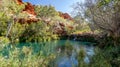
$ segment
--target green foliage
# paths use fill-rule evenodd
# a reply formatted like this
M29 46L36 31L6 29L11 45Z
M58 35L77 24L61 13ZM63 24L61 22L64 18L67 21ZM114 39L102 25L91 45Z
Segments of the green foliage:
M19 38L21 35L25 30L25 26L20 24L21 23L16 22L14 23L13 24L11 28L11 30L9 34L10 35L8 35L12 43L14 43L19 42Z
M14 42L17 38L18 40L18 38L23 30L22 24L21 26L15 19L22 18L26 16L26 14L21 13L21 12L24 7L24 5L18 5L15 1L11 0L7 1L9 0L2 0L0 12L0 36L4 36L8 37L9 36L11 42Z
M18 15L22 10L24 7L24 5L20 5L15 2L16 1L11 0L7 1L9 0L2 0L2 7L4 11L8 14L10 14L14 13L14 15Z
M101 0L101 3L100 1L99 6L107 5L113 0Z
M43 18L46 17L53 17L57 15L59 15L59 14L55 9L54 7L50 5L51 6L46 6L39 5L35 6L35 12L37 13L37 17Z
M72 33L75 34L79 34L84 33L88 33L92 32L90 27L88 23L84 22L84 23L77 24L75 32Z
M6 55L6 57L2 57L4 56L0 55L0 60L1 58L0 62L0 64L1 62L0 67L9 67L7 66L12 67L29 67L33 66L38 67L48 67L49 62L53 60L53 58L54 60L56 56L53 54L51 54L47 56L46 57L42 51L39 52L39 54L35 54L35 55L32 54L32 50L28 47L23 47L21 52L21 49L15 48L14 49L9 51L9 59ZM21 58L22 55L23 58Z
M38 42L45 41L43 42L50 41L52 39L58 39L58 36L57 35L53 35L53 32L50 30L53 30L49 27L51 26L48 26L45 22L41 21L40 21L36 23L32 23L28 25L27 25L25 30L21 35L19 38L20 40L20 42Z
M120 17L119 18L120 14L119 16L120 12L120 1L118 0L89 0L89 1L87 0L83 3L79 3L81 2L75 3L77 4L74 10L75 10L79 13L76 15L80 15L80 17L82 17L85 21L89 22L90 27L92 32L94 32L94 30L97 30L97 33L103 32L102 35L99 35L105 39L103 40L104 39L99 40L101 46L105 45L109 45L110 47L110 45L117 46L119 45L120 29L119 29L120 27L118 26L120 19L119 21ZM108 38L111 37L110 39L112 40L109 40Z
M108 47L104 49L101 49L97 47L95 49L95 54L93 56L89 57L90 59L90 63L88 64L84 62L85 52L82 48L82 51L81 49L77 56L78 58L77 57L78 61L78 66L81 67L119 67L120 66L119 61L120 63L120 53L119 55L120 49L119 51L120 47Z
M118 0L100 0L99 4L97 5L101 7L101 6L105 6L110 4L110 3L114 2L114 5L120 1Z
M43 22L40 22L36 23L32 23L28 25L26 25L26 27L25 31L21 34L20 39L20 43L22 41L26 41L27 39L28 42L32 41L32 39L36 40L36 37L41 37L38 35L42 34L42 30L44 26L42 23ZM40 32L41 32L41 33L40 34Z
M78 67L87 67L87 65L84 61L84 59L86 55L86 54L85 50L81 48L79 52L77 57L78 61Z
M69 42L70 41L66 41L65 45L62 46L64 47L60 49L65 50L64 52L66 53L69 58L72 54L72 52L74 48Z
M86 21L85 20L85 19L78 15L74 17L74 22L76 26L75 28L75 32L72 33L76 34L83 33L87 33L92 32L90 25L90 23Z
M10 42L8 38L2 36L1 38L0 36L0 41L3 43L7 43L8 44Z
M119 51L120 53L120 47L119 46L117 47L107 47L101 50L102 49L96 48L95 50L95 54L91 59L91 61L90 66L93 67L119 67L120 66L119 62L120 62L119 58L120 56Z
M17 19L21 18L25 18L26 20L27 16L27 15L23 13L22 12L23 8L25 7L24 5L20 5L15 2L17 1L10 0L8 1L4 0L1 7L0 12L0 21L1 19L0 26L0 36L4 36L9 37L9 38L12 44L13 43L19 42L19 38L20 40L20 42L36 42L45 41L49 41L53 39L58 39L58 37L55 33L53 36L54 29L53 31L53 27L59 20L62 24L63 23L66 25L66 23L70 22L66 20L63 20L65 19L59 17L58 19L54 19L55 17L59 15L59 14L55 9L53 6L41 6L39 5L35 6L35 10L37 14L38 19L39 18L42 18L42 20L40 20L40 21L36 23L32 23L28 25L29 24L19 24L17 20ZM46 23L45 18L49 18L53 20L49 22L51 23L50 24ZM64 27L64 30L67 31L70 29L66 26L66 27ZM53 22L55 23L52 23Z
M7 38L2 36L1 38L0 36L0 51L2 49L10 43L10 40Z
M4 21L0 21L0 36L5 35L6 35L7 25L8 24Z
M104 54L100 49L96 48L96 50L94 51L96 51L95 55L91 58L91 61L90 66L93 67L112 67L108 59L104 57L104 55L102 54Z
M65 32L65 33L69 35L71 33L75 30L75 26L73 22L66 19L63 19L63 18L59 16L54 16L56 17L52 17L51 23L50 23L54 33L58 33L60 32L56 29L60 28L58 29L61 30ZM69 27L74 27L72 29ZM64 34L64 33L63 32L63 34Z
M116 47L108 47L103 50L103 54L105 58L109 61L112 67L119 67L120 65L120 46Z

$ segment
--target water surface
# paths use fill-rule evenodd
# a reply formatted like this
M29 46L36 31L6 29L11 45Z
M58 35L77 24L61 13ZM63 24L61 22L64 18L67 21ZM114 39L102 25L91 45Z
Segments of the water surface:
M94 47L91 45L94 43L87 42L83 42L71 40L57 40L49 42L46 42L42 43L44 42L38 43L23 43L17 44L14 46L22 50L23 47L30 47L32 50L32 54L36 54L41 51L45 54L43 55L47 55L45 56L52 54L50 53L55 53L57 56L54 63L57 67L73 67L71 66L77 67L78 63L77 56L79 52L81 49L84 50L84 51L86 54L84 58L84 62L87 63L91 62L90 61L89 57L90 58L93 54L94 56ZM3 54L3 55L9 57L9 51L12 50L13 47L10 45L6 47L0 52Z

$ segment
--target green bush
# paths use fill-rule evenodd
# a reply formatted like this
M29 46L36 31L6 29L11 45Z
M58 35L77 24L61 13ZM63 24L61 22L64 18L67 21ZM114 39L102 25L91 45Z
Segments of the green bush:
M91 59L90 66L93 67L112 67L109 61L109 60L104 57L104 53L99 49L97 48L96 48L95 52L96 51L94 56L93 54L93 57Z
M6 46L10 43L10 40L8 38L4 37L0 37L0 49L1 49Z

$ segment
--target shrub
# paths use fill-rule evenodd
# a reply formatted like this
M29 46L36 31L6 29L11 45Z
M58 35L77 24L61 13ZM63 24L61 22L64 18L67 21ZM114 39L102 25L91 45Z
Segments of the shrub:
M0 48L2 48L6 46L10 43L10 40L8 38L4 37L0 37Z

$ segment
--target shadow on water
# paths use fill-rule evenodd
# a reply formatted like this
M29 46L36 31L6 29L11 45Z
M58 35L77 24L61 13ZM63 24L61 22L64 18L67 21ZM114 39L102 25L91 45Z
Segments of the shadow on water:
M87 42L83 42L68 40L58 40L56 41L49 42L39 43L23 43L17 44L13 47L12 45L7 45L9 46L3 47L5 48L1 50L1 53L4 57L9 58L9 53L10 55L9 51L13 51L15 46L15 48L17 48L22 51L22 49L25 47L29 47L32 51L33 56L35 54L37 54L41 51L43 51L44 55L47 56L52 53L55 53L57 56L55 60L53 65L54 65L58 67L71 67L75 66L73 67L78 67L79 59L79 52L81 56L82 56L80 52L82 49L85 53L85 56L82 57L84 57L83 61L86 63L89 63L90 61L89 57L90 58L93 54L94 56L94 48L91 44L93 43ZM24 58L24 54L21 54L21 57Z

